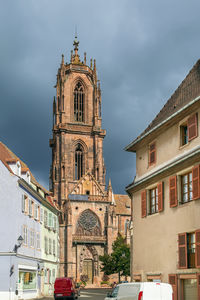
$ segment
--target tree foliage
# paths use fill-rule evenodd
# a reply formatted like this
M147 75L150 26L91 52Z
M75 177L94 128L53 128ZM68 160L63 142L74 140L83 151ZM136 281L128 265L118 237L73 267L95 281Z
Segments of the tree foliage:
M101 270L107 275L118 273L120 279L120 276L129 276L130 274L130 249L128 245L126 244L125 240L120 233L117 238L114 242L112 246L112 253L101 256L99 258L102 263L102 265Z

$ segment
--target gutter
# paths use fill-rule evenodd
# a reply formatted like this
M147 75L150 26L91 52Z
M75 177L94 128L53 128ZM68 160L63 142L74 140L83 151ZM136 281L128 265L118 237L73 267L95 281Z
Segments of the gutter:
M128 149L132 147L135 145L143 139L154 131L159 128L166 123L172 119L177 115L183 111L187 108L191 106L195 103L200 99L200 96L198 96L198 97L194 99L189 103L184 106L179 110L173 114L168 117L168 118L164 120L153 128L143 135L138 139L137 139L132 142L127 146L123 149L126 151L127 151L134 152Z
M198 149L188 154L189 153L187 153L183 156L180 158L178 158L164 167L154 172L149 175L138 181L133 183L125 188L127 192L128 193L129 193L128 191L133 188L136 187L145 182L149 179L150 179L156 176L161 174L166 171L171 169L172 167L176 166L181 163L185 161L190 158L194 157L196 155L200 154L200 147L199 145Z

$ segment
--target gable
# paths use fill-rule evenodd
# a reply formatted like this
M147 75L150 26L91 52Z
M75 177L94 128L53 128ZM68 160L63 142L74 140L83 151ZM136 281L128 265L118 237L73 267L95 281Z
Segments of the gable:
M83 195L87 195L104 196L104 193L99 184L92 175L88 172L80 179L73 189L69 194Z

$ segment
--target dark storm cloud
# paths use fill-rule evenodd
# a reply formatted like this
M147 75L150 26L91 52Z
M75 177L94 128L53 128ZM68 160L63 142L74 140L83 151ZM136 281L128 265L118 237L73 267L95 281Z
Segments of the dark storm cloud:
M102 92L103 127L108 131L104 144L104 154L107 171L107 177L112 179L114 193L124 193L124 187L133 180L135 173L135 155L126 152L122 149L146 128L148 124L155 116L192 67L200 55L200 42L199 33L200 23L199 14L200 4L198 0L167 0L122 0L97 1L81 0L74 1L64 0L23 0L11 1L0 1L0 60L1 64L0 75L1 104L0 117L0 138L8 147L27 163L31 170L42 184L48 187L48 176L51 159L51 155L47 140L51 137L52 121L52 102L55 91L56 72L61 60L61 53L65 54L65 61L69 61L73 42L75 25L78 27L78 37L80 41L79 53L83 59L83 52L87 51L87 62L91 57L96 58L99 78L101 80Z

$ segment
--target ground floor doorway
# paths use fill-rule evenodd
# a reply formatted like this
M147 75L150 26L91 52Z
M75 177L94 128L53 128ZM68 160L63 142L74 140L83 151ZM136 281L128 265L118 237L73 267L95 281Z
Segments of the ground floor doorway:
M94 275L93 266L93 260L91 259L85 259L83 262L83 275L87 275L88 279L87 283L90 284L94 283L93 282L93 273Z
M186 300L197 300L198 298L197 281L197 279L185 279L181 280L182 291L182 295L181 299Z

